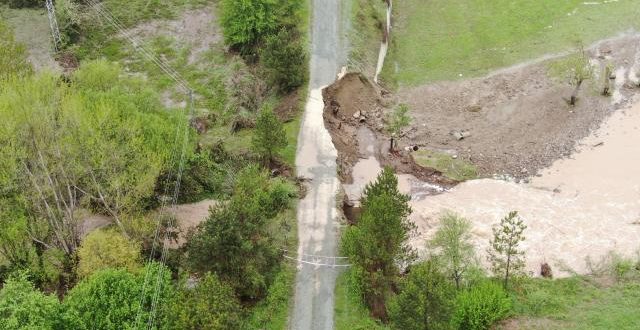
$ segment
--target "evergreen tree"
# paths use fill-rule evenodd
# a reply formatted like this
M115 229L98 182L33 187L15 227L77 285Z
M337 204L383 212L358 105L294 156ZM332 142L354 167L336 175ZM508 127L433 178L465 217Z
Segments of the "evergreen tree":
M250 166L239 173L233 195L229 201L211 209L209 216L191 235L187 242L188 264L193 271L203 273L210 271L216 273L222 280L231 284L240 298L244 300L252 300L263 296L268 283L270 272L277 263L279 255L277 242L268 229L273 228L273 220L278 213L287 207L292 193L288 187L278 180L270 180L265 172L254 166Z
M376 317L386 320L386 312L385 301L399 275L399 265L406 264L415 258L415 253L407 244L411 231L415 228L408 218L411 210L408 204L409 196L400 193L397 186L397 178L391 168L385 167L375 182L365 186L361 217L356 225L347 229L342 240L342 248L354 266L355 273L360 275L361 286L364 290L365 301Z
M508 284L509 278L521 271L525 265L524 251L518 249L521 242L525 240L524 231L527 228L523 221L518 215L517 211L513 211L501 220L499 225L493 227L494 238L490 243L491 248L488 251L488 258L491 263L494 274L503 278L503 285L506 290Z
M283 28L279 32L266 38L264 47L261 53L261 59L266 69L268 77L269 83L276 86L282 92L287 93L304 84L307 73L307 59L305 46L301 41L296 30Z
M271 162L276 154L288 144L286 134L283 125L270 108L265 108L260 113L257 119L255 132L252 138L252 149L267 162Z

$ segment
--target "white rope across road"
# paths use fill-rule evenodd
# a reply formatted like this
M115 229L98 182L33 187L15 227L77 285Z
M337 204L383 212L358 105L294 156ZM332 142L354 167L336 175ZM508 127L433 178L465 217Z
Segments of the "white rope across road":
M317 266L326 267L348 267L353 266L350 264L340 263L345 261L349 257L339 256L326 256L300 253L297 257L293 257L287 254L290 251L286 249L279 249L286 253L282 256L286 259L298 262L298 263Z
M353 266L350 264L339 264L335 263L336 258L337 257L331 257L334 262L334 263L324 263L308 261L303 259L296 258L286 255L283 257L289 260L295 261L301 264L314 265L314 266L329 267L333 268L340 267L348 267Z

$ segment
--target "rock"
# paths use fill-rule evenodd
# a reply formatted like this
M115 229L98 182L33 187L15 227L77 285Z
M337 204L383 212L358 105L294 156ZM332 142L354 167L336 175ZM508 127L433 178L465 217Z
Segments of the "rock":
M466 111L471 112L480 112L482 110L482 106L478 105L471 105L466 108Z
M528 173L528 170L526 168L522 168L521 171L522 174L524 174Z
M361 114L361 113L362 112L358 111L353 114L353 118L356 119L360 118Z
M540 273L542 277L551 279L552 278L553 278L552 270L549 264L545 262L546 263L541 264L541 269Z

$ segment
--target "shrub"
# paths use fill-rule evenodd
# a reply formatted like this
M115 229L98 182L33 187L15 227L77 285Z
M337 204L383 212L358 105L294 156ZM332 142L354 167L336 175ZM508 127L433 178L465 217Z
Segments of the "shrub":
M140 266L141 258L141 254L140 247L135 243L129 240L121 234L113 230L96 230L88 235L84 240L77 252L79 257L78 276L85 277L90 275L97 271L108 268L125 268L131 271L137 270Z
M471 330L479 330L488 329L495 322L505 317L509 312L511 308L511 301L502 287L499 285L489 281L484 282L462 293L457 297L453 324L456 329Z
M0 19L0 80L3 80L12 75L23 75L31 73L32 69L30 65L26 60L27 56L27 52L23 46L15 42L12 29L11 29Z
M8 0L7 3L9 4L10 8L27 8L40 7L44 7L44 3L38 0Z
M179 290L177 297L172 303L164 307L167 308L166 314L169 319L169 329L194 329L213 330L238 329L241 321L241 315L242 309L237 299L234 295L233 290L228 284L221 282L215 274L207 273L201 281L193 288L184 287Z
M222 0L221 5L222 11L221 20L225 41L230 47L237 50L246 55L250 54L255 46L261 39L265 35L267 35L276 30L278 24L278 20L275 9L279 0Z
M261 59L265 67L267 74L268 82L276 87L280 92L287 93L304 84L307 74L307 59L306 48L295 30L283 28L277 33L266 38L264 47L261 53Z
M400 293L389 302L389 315L392 323L397 329L410 330L422 330L449 329L449 322L455 290L450 281L437 268L436 260L431 260L411 266L409 276L401 287Z

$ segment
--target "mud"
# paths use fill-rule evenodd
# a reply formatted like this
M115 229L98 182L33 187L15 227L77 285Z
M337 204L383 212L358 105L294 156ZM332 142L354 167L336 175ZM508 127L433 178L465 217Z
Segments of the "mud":
M412 128L400 142L405 145L417 145L421 147L451 152L471 162L477 166L482 176L506 175L517 178L526 178L549 166L557 159L569 156L575 149L575 142L585 137L616 109L627 106L626 101L636 90L627 77L634 76L630 67L636 67L639 35L628 35L598 43L588 51L596 67L595 72L599 74L607 63L611 63L618 73L614 86L613 97L600 96L601 79L597 78L587 82L581 92L578 104L574 107L569 106L565 100L571 93L572 87L556 78L549 76L549 59L498 71L483 78L450 82L441 82L413 88L401 88L396 101L410 105L413 122ZM468 130L472 136L459 141L450 134L454 131Z
M353 172L367 171L365 177L377 175L377 170L371 166L373 162L379 163L383 166L390 166L400 173L410 174L421 180L443 187L452 187L456 182L448 179L436 170L418 166L413 160L409 152L404 150L402 145L391 153L389 136L385 130L385 117L386 109L392 104L393 100L389 92L381 88L359 73L347 73L344 77L322 91L325 104L323 116L325 125L331 135L332 140L338 152L338 173L341 180L344 184L351 184L358 180L362 181L362 175L358 174L359 178L354 178Z

